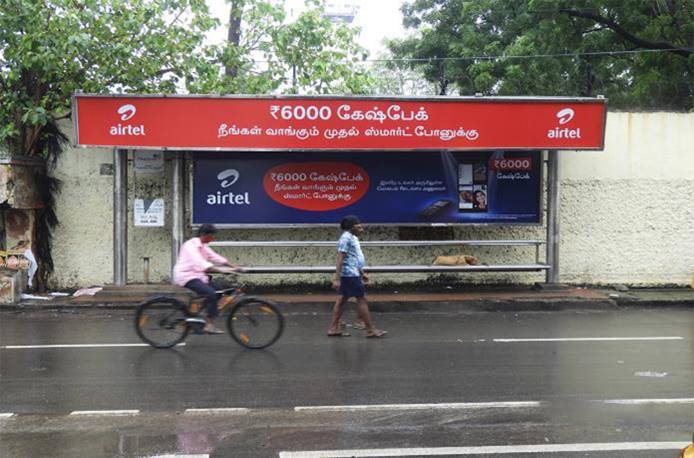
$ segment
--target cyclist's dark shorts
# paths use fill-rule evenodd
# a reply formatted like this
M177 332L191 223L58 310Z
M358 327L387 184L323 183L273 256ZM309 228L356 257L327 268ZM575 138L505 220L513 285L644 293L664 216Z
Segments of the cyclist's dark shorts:
M339 294L346 297L353 297L360 298L365 296L365 289L361 279L361 277L347 277L343 276L340 281Z

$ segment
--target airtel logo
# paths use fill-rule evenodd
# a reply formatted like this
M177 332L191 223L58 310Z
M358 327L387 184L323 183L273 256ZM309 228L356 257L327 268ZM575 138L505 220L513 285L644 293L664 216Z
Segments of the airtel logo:
M240 176L239 172L235 169L228 169L221 172L217 175L217 179L220 180L220 186L223 188L227 188L233 185L238 180Z
M581 128L575 128L563 127L565 128L556 127L547 131L547 138L554 139L581 139ZM575 117L575 111L571 108L566 108L559 110L556 114L556 118L558 118L559 125L564 125L570 122Z
M573 109L569 108L565 108L557 112L556 116L559 120L559 125L563 125L571 121L574 117L575 113Z
M207 204L214 206L237 205L251 205L249 192L216 191L216 193L208 194L206 200ZM240 174L237 169L225 169L217 175L217 178L220 182L220 187L223 189L228 188L238 181Z
M128 104L121 106L117 111L121 116L121 121L126 121L130 119L135 115L137 110L135 106L130 104Z
M137 126L129 124L123 124L119 123L109 127L109 134L112 136L146 136L144 123ZM121 121L127 121L134 117L137 111L136 107L131 104L125 104L118 108L117 112L120 116Z

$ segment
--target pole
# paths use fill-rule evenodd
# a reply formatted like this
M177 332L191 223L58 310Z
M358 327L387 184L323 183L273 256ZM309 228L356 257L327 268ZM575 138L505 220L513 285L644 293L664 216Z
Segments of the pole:
M115 286L124 286L127 282L127 150L119 149L114 149L114 169L113 192L113 232L114 267L113 276Z
M176 262L180 248L183 242L184 224L184 211L183 207L184 197L183 193L184 169L184 153L173 153L172 166L172 199L173 203L172 208L172 228L171 277L173 280L173 268Z
M550 267L546 274L546 282L552 284L559 283L559 245L560 241L559 228L559 203L560 193L559 170L559 162L558 151L547 151L548 158L547 181L548 181L547 192L547 263Z

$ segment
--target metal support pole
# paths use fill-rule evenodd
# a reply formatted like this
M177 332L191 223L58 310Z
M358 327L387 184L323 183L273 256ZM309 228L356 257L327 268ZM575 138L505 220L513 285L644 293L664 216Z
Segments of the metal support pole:
M559 169L559 162L558 151L548 151L547 185L547 263L550 267L546 274L546 282L552 284L559 283L559 245L560 241L559 228L559 204L560 192Z
M172 240L171 264L172 276L173 279L173 268L176 262L180 248L183 242L184 232L184 193L183 189L184 177L184 157L183 153L173 153L172 164Z
M119 149L114 149L114 169L113 192L113 236L114 268L113 272L114 278L114 284L118 286L124 286L127 282L127 175L127 150Z

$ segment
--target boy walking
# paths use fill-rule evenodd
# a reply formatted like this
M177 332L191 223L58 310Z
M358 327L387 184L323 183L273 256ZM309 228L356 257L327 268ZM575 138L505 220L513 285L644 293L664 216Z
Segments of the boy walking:
M364 323L366 331L366 337L371 338L383 337L387 332L374 327L371 318L367 301L365 295L364 283L368 283L368 276L363 270L365 259L361 249L358 236L365 232L358 217L350 215L343 218L340 224L340 228L344 231L338 242L338 256L335 275L332 285L334 289L338 290L339 296L333 308L332 319L327 335L333 337L342 337L350 335L340 330L340 320L344 310L344 306L352 296L357 299L357 318Z

